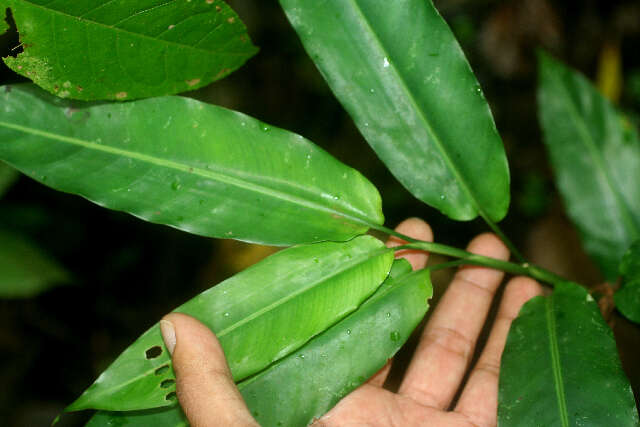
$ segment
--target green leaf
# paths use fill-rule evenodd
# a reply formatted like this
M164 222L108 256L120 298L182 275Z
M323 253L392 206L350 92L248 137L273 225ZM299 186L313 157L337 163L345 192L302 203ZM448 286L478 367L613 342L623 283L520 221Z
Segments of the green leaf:
M397 352L426 313L432 293L428 270L421 270L387 282L383 287L354 313L269 369L239 384L239 388L253 415L262 426L305 426L331 409L337 402L372 376Z
M614 298L616 306L621 313L630 320L640 324L640 239L631 246L622 259L620 266L620 273L623 279L621 288L615 293Z
M354 310L378 288L390 270L393 259L393 251L385 248L381 241L369 236L362 236L345 243L328 242L290 248L277 253L205 292L175 310L198 318L215 332L224 350L234 379L238 381L258 372L277 360L296 350L311 338ZM82 396L66 409L71 411L92 408L111 410L135 410L171 405L174 388L170 357L164 349L158 323L125 350ZM292 316L297 316L297 320L292 323Z
M427 270L410 273L411 267L405 260L395 262L389 277L375 294L353 313L306 344L301 348L259 374L239 384L239 388L251 411L262 426L306 426L316 417L321 416L334 406L339 400L373 375L396 353L425 314L432 291ZM173 427L186 425L180 407L176 406L153 412L100 412L87 424L92 427L111 425Z
M333 92L351 116L365 138L394 175L414 196L456 220L470 220L479 215L497 222L505 216L509 202L509 175L505 152L486 101L466 59L451 31L429 0L406 0L381 3L375 0L316 1L298 0L279 0L309 54L329 84Z
M258 51L249 39L244 25L230 7L222 0L204 1L146 0L142 2L99 0L89 2L72 0L6 0L1 3L11 8L24 50L17 58L10 57L4 58L5 63L14 71L32 80L44 89L61 97L88 100L108 99L123 100L171 94L199 88L223 77L239 67Z
M0 35L3 35L9 28L9 26L6 20L6 9L3 1L0 1Z
M31 298L57 285L68 283L71 276L52 258L23 237L8 231L0 230L0 298Z
M510 329L501 363L499 392L498 425L523 427L534 426L598 426L637 427L639 420L631 387L621 367L613 334L602 317L597 305L583 287L570 283L558 283L552 295L545 297L536 297L525 304Z
M229 238L274 245L286 245L326 240L347 240L366 231L370 225L383 223L380 197L375 187L358 172L344 165L303 137L265 124L243 114L182 97L165 97L125 103L91 104L72 102L53 97L30 85L0 86L0 158L35 179L58 190L81 195L103 206L127 212L151 222L166 224L185 231L206 236Z
M1 161L0 162L0 197L2 197L7 190L15 183L19 176L18 171Z
M633 241L640 238L640 176L640 138L628 121L581 75L571 70L542 52L539 56L539 86L538 93L539 113L545 141L555 172L557 186L563 197L568 214L581 233L585 249L596 261L608 280L616 280L619 259Z

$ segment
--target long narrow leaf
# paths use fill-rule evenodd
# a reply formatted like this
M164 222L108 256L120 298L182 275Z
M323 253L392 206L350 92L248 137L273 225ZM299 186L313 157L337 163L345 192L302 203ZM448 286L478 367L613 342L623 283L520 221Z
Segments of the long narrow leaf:
M357 311L341 322L313 340L306 346L290 355L272 368L240 384L239 388L253 415L262 426L306 426L327 412L343 397L362 384L379 370L397 352L426 313L432 293L428 270L421 270L388 282Z
M0 2L0 35L4 34L9 28L9 26L7 22L5 17L5 13L2 2Z
M498 413L499 425L523 427L534 426L596 426L637 427L639 422L633 394L629 382L621 368L613 335L601 315L596 303L582 287L569 283L558 283L552 295L545 297L537 297L525 304L510 330L501 363Z
M14 71L31 79L44 89L61 97L88 100L108 99L123 100L172 94L198 88L223 77L239 67L258 51L250 42L245 26L225 1L183 1L147 0L143 2L102 0L88 1L66 0L0 0L0 8L3 18L6 7L10 7L25 51L15 57L8 57L3 60Z
M304 346L261 373L239 384L239 388L251 412L262 426L306 426L316 417L323 415L343 397L370 377L394 355L424 315L428 307L427 301L433 295L427 270L409 273L411 268L406 261L396 261L388 279L372 297L353 313L309 342ZM130 412L98 412L87 425L93 427L115 425L138 426L177 427L185 425L186 421L179 406L152 411Z
M539 57L539 88L538 93L539 113L545 141L555 171L557 186L564 199L568 214L581 232L585 248L596 261L608 280L616 280L620 258L634 240L640 238L640 146L640 138L628 121L581 75L571 70L542 52Z
M65 284L70 281L70 274L56 261L32 243L23 237L11 232L0 230L0 298L28 298L33 297L57 285Z
M345 243L329 242L290 248L275 254L218 285L176 309L176 311L193 315L212 329L219 338L235 380L239 381L261 370L300 347L311 338L354 310L379 287L391 268L393 253L378 240L369 236L362 236ZM111 410L130 410L151 408L170 405L175 388L170 359L163 344L157 323L125 351L68 410L93 408Z
M497 222L505 216L509 203L509 171L504 150L487 103L466 59L453 34L430 0L401 0L382 3L376 0L279 0L289 20L298 33L307 51L365 138L394 175L414 196L456 220L470 220L479 215Z
M358 172L344 165L301 136L269 126L243 114L182 97L167 97L116 104L90 104L60 100L30 85L0 86L0 158L35 179L56 189L81 195L103 206L127 212L151 222L167 224L185 231L212 237L230 238L275 245L286 245L326 240L346 240L365 232L370 224L381 224L383 220L380 197L376 189Z
M0 196L1 198L4 194L15 182L18 179L19 175L18 171L4 163L0 161Z
M621 262L620 269L620 273L622 277L622 287L615 293L614 298L616 306L621 313L630 320L640 324L640 240L637 240L629 249L625 254Z

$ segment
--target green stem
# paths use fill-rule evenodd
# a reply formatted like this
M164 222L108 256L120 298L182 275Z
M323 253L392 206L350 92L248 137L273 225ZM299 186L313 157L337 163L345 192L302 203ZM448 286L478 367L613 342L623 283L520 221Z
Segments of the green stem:
M372 228L382 232L386 234L391 235L405 241L410 242L420 242L420 240L407 236L392 229L386 227L382 225L372 224L367 223L368 226Z
M516 247L510 240L502 231L499 226L495 223L488 217L481 213L483 219L492 230L502 241L508 248L513 256L521 263L526 263L526 260Z
M423 250L429 252L461 259L467 264L477 265L492 268L516 275L524 275L552 285L559 282L565 282L566 279L540 267L526 263L518 264L468 252L464 250L437 243L420 241L416 241L412 238L413 242L393 248L396 250L411 249Z
M446 262L427 267L429 271L438 271L438 270L450 268L457 267L461 266L465 264L465 261L463 260L458 259L458 260Z
M499 227L488 218L482 217L492 230L502 241L508 248L513 255L521 264L525 264L526 260L515 246L506 236ZM422 241L405 235L382 225L367 223L368 226L382 232L399 238L405 241L415 243L422 242Z

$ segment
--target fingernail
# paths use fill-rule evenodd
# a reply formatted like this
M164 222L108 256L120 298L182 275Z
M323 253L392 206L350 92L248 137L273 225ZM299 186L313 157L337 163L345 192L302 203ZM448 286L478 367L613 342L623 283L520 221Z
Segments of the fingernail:
M160 321L160 328L163 340L168 351L172 356L176 343L176 335L174 325L169 321L164 319Z

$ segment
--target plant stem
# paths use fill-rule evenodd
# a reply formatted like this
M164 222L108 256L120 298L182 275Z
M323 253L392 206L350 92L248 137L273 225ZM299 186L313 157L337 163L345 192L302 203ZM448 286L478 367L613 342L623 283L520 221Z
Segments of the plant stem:
M492 268L517 275L524 275L549 284L554 285L555 283L568 281L566 279L540 267L526 263L518 264L481 255L473 254L464 250L438 243L419 241L413 241L413 242L393 248L396 250L411 249L417 249L461 259L467 264L477 265Z
M510 240L502 231L498 225L485 215L481 213L483 219L492 230L502 241L508 248L513 256L521 263L527 263L523 256L515 246Z
M409 242L421 242L421 240L415 239L398 232L392 229L386 227L382 225L372 224L367 223L368 226L372 228L387 234L390 235L397 237L402 240Z
M522 264L526 264L526 261L520 252L510 240L506 236L499 227L488 218L482 215L482 217L492 230L502 241L508 248L515 258ZM374 229L399 238L408 242L423 242L420 240L412 238L382 225L367 223L368 226Z

